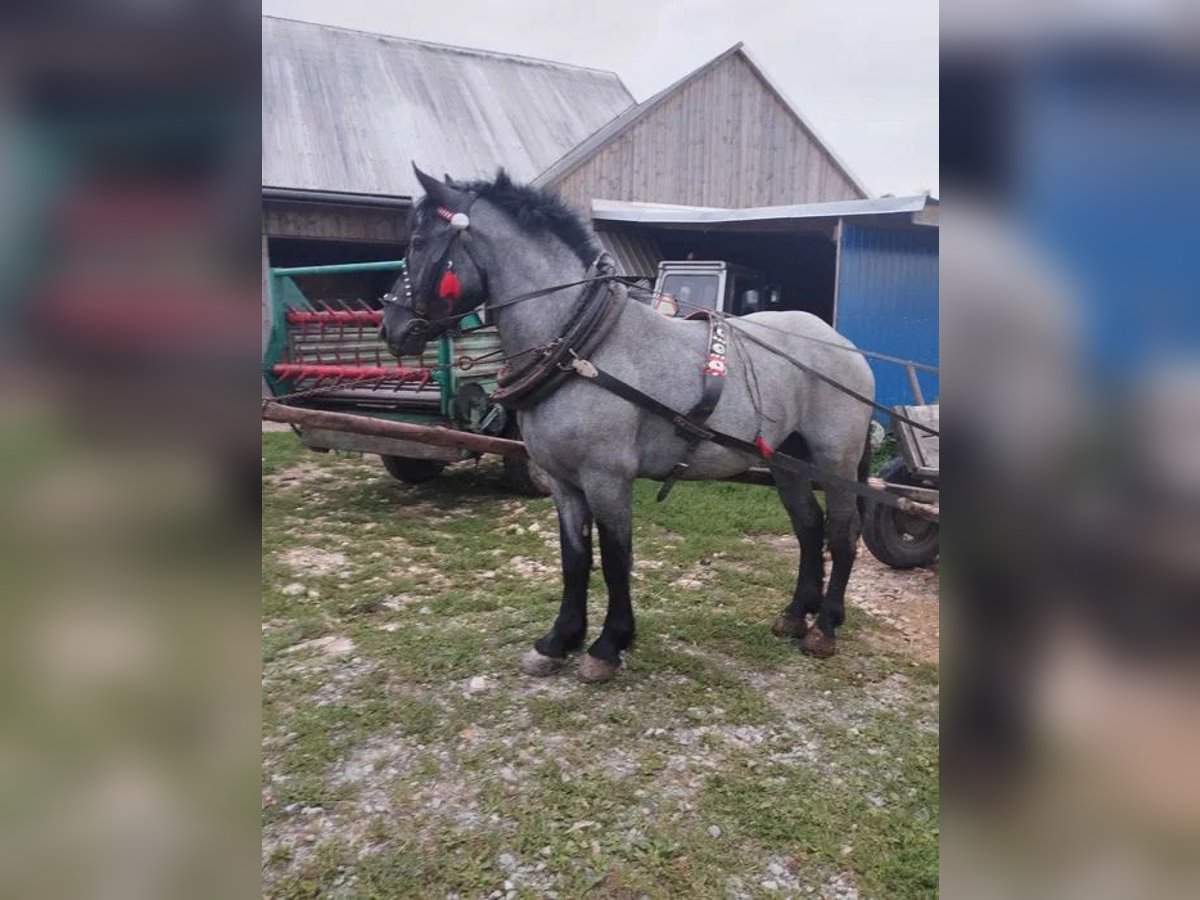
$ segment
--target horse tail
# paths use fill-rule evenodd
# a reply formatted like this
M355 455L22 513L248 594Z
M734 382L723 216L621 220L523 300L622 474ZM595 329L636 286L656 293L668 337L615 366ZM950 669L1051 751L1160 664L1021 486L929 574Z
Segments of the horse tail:
M868 428L863 450L858 466L857 473L857 480L861 483L865 484L868 478L872 453L870 437L870 428ZM860 494L856 499L858 510L860 517L865 519L866 511L866 498Z

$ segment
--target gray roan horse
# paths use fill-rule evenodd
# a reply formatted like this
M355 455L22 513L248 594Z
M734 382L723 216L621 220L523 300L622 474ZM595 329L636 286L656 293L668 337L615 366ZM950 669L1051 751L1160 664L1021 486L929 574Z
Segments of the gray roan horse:
M607 281L584 302L601 248L591 230L551 193L512 183L502 170L493 182L440 181L416 170L427 196L413 209L406 273L386 297L381 335L396 356L416 354L471 309L486 305L512 367L551 346L568 329L579 304L606 299ZM563 587L560 611L551 629L524 658L522 668L531 675L551 675L585 642L593 522L597 529L609 602L602 630L580 661L579 676L588 683L613 678L635 634L631 596L633 480L666 478L690 446L671 421L565 370L560 385L518 413L519 427L531 458L549 474L559 517ZM763 442L851 480L864 478L870 408L736 333L730 343L725 388L706 425L725 434ZM802 638L802 650L819 657L835 652L835 631L844 621L844 594L855 557L861 519L857 498L850 491L827 489L824 514L809 481L768 462L801 547L795 596L772 625L775 634ZM711 338L707 322L668 318L644 304L628 300L618 284L619 319L586 356L597 367L676 410L688 410L701 398L703 369ZM764 311L729 321L736 331L752 329L806 365L869 398L875 394L872 372L859 354L839 349L853 346L817 317L798 311ZM686 479L720 479L762 463L762 456L702 441L689 456ZM833 565L827 587L822 554L827 535ZM816 615L810 631L806 616Z

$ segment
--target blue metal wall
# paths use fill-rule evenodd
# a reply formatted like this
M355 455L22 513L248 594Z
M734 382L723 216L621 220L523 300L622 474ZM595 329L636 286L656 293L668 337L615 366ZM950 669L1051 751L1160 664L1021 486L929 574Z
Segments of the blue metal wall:
M937 366L939 362L938 336L939 322L938 273L939 229L926 226L889 228L843 225L841 241L835 327L858 347ZM888 406L915 403L904 367L872 359L878 401ZM938 377L921 371L918 376L927 402L935 402L939 395Z

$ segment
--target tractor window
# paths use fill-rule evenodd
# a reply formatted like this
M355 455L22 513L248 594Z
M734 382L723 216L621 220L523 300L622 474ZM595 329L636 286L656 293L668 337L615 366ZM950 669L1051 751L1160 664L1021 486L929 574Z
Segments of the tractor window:
M712 310L718 310L718 297L719 275L714 274L668 274L663 279L661 290L665 294L669 294L676 302L678 309L677 315L684 317L701 308Z

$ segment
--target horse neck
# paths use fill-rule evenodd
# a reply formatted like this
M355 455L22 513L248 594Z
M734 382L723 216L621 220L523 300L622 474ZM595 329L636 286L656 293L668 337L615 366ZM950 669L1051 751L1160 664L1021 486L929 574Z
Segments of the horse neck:
M566 327L578 299L587 286L576 286L497 309L492 314L505 355L510 356L548 343L558 337ZM489 274L489 287L497 302L547 288L579 281L587 276L586 267L572 251L560 245L560 249L543 247L514 247L508 264Z

